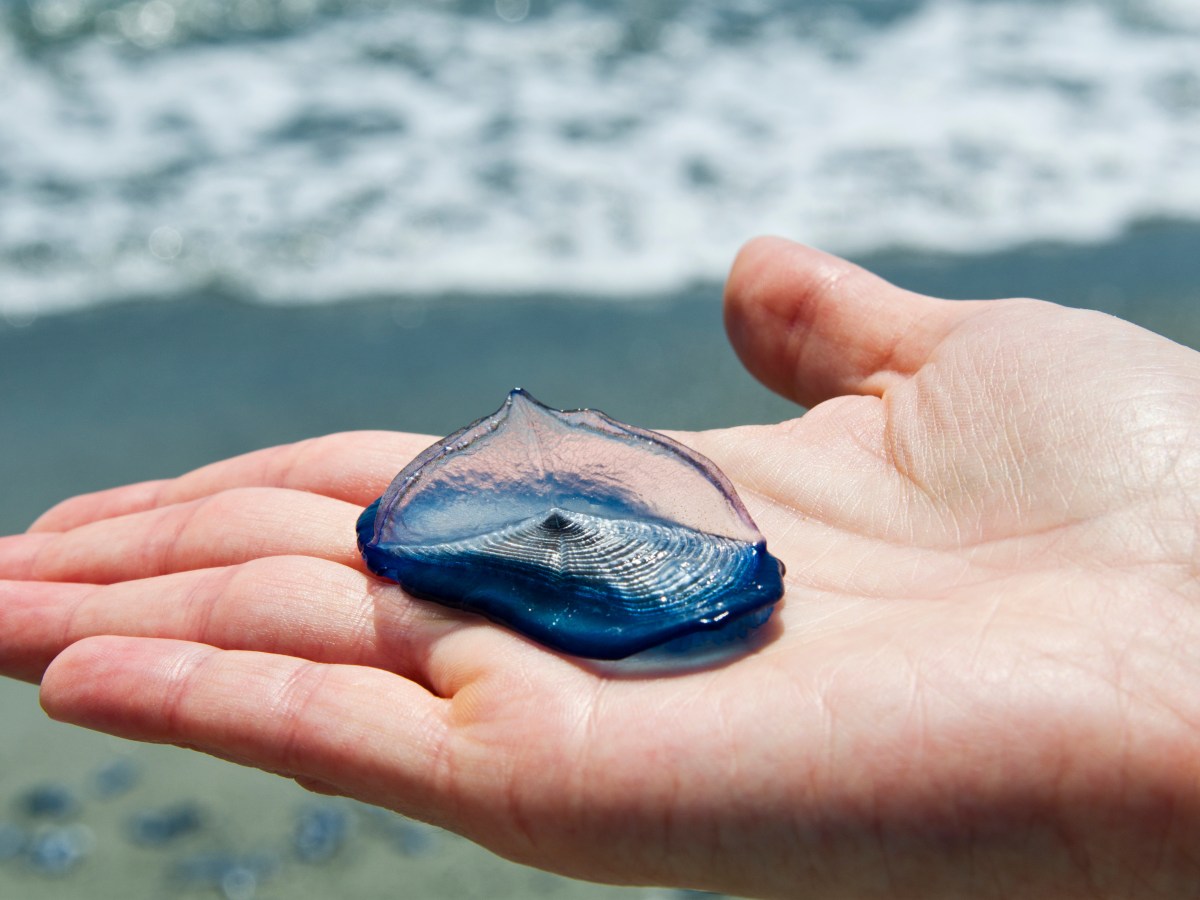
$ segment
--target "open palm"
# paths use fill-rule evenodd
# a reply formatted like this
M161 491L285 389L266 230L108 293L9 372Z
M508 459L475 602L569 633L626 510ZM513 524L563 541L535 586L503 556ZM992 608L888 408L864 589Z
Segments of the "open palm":
M758 378L813 409L790 423L677 436L728 473L787 572L785 602L749 652L710 668L665 674L606 669L550 652L481 619L415 600L364 572L353 542L356 514L430 438L390 433L347 433L230 459L178 478L71 499L47 513L27 534L0 539L0 671L42 683L43 704L54 717L136 739L179 743L441 824L519 861L598 881L678 884L774 897L1179 894L1196 886L1200 804L1200 355L1116 319L1032 301L949 303L904 292L844 262L786 242L762 240L742 251L727 288L727 323L736 348Z

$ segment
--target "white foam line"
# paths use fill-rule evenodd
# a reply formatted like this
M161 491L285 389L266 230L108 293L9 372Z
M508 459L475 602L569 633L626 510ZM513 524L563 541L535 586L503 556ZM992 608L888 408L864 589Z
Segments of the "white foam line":
M406 8L353 18L269 43L192 44L134 58L94 40L61 59L61 75L0 46L0 82L8 86L0 161L0 313L22 315L134 294L172 294L222 281L263 302L319 302L377 294L562 292L638 296L722 278L739 243L759 231L781 232L845 253L896 247L971 253L1037 240L1102 241L1146 216L1200 218L1200 30L1137 26L1114 5L940 1L884 30L847 24L839 35L769 30L745 46L712 39L693 16L666 24L659 52L620 57L618 23L575 7L517 25ZM407 47L429 58L431 78L367 51ZM166 260L152 255L148 236L165 225L180 234L180 253ZM284 140L279 136L305 117L328 117L322 140ZM1190 16L1185 0L1154 0L1141 16Z

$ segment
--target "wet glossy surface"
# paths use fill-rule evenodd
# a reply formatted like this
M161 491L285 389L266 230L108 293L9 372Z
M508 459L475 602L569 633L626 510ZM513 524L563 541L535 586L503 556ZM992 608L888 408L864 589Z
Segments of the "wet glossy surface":
M592 410L559 411L546 407L519 389L512 391L501 409L436 443L404 469L358 522L359 544L370 570L396 581L415 596L483 614L552 648L585 657L615 659L695 635L736 638L763 622L782 593L781 570L727 478L708 460L665 436L626 425Z

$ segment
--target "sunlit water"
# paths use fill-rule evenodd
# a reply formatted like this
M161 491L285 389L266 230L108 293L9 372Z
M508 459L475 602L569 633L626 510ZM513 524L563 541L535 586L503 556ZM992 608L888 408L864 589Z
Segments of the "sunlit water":
M1136 220L1159 217L1200 219L1200 6L1191 0L808 2L753 0L727 3L324 0L0 0L0 312L13 317L124 298L208 290L276 302L329 302L366 295L555 292L643 296L721 277L739 243L755 232L779 231L844 253L896 247L977 252L1043 239L1089 242L1111 237Z

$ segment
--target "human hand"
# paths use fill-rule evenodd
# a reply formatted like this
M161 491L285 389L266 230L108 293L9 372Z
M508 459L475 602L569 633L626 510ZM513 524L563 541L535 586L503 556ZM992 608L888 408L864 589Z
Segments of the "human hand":
M949 303L906 293L837 259L770 239L743 250L727 287L727 323L736 349L764 383L814 409L791 423L676 436L714 460L731 478L787 572L787 594L765 639L719 667L665 676L621 675L549 652L481 619L418 601L363 572L353 541L355 516L430 439L389 433L342 434L220 462L181 478L74 498L49 511L27 534L0 539L0 672L42 682L42 702L53 717L131 738L177 743L294 777L309 788L352 795L456 830L509 857L569 875L612 882L674 884L774 897L1155 896L1195 890L1200 816L1199 652L1200 356L1122 321L1031 301Z

